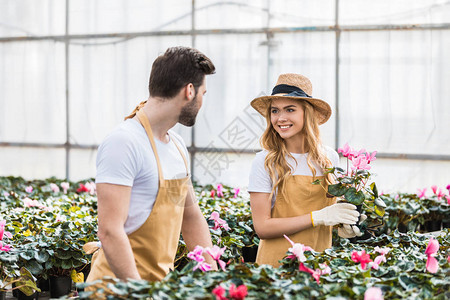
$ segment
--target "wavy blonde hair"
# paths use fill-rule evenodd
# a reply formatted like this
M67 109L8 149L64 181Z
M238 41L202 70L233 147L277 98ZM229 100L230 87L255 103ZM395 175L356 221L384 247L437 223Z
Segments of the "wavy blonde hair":
M271 199L276 190L281 191L282 196L286 197L285 183L287 178L292 175L291 167L285 157L289 157L296 161L287 149L285 141L276 131L272 125L271 120L271 99L266 114L267 127L261 137L260 142L262 148L268 151L264 164L265 168L269 173L273 187L270 196ZM313 165L315 162L323 171L332 166L331 162L323 152L323 148L320 136L319 124L315 116L314 108L306 101L299 101L304 111L304 123L302 131L304 138L304 149L309 152L307 159L308 166L312 172L314 181L316 176L316 170ZM332 182L330 174L326 175L326 185Z

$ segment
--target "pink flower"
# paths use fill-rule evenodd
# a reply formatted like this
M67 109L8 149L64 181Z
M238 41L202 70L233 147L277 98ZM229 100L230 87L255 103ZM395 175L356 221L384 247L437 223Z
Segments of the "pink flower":
M2 241L0 241L0 251L2 251L6 252L10 251L11 247L11 245L10 245L5 244L4 246Z
M331 274L331 268L325 263L321 264L320 262L319 265L322 270L321 271L321 275L330 274Z
M212 248L208 247L205 249L208 254L215 260L216 260L223 271L225 271L225 267L226 265L224 261L220 260L220 258L223 254L226 248L226 247L221 248L216 245L215 244Z
M348 157L349 155L353 150L348 144L347 142L342 148L338 148L338 153L343 153L341 154L345 157Z
M32 193L33 189L33 187L31 186L27 186L25 189L26 192L28 193Z
M352 163L351 169L353 170L357 169L358 170L370 170L371 168L370 164L369 166L369 162L364 154L359 156L351 159Z
M450 197L448 196L446 196L447 204L450 205Z
M234 195L233 199L234 198L237 198L239 194L240 190L239 188L235 188L233 189Z
M6 197L10 196L9 195L9 193L5 191L4 190L3 195Z
M435 238L431 237L427 246L425 253L427 256L426 268L428 272L432 273L436 273L439 267L437 259L435 257L438 251L439 247L439 243Z
M230 229L226 221L220 218L218 212L215 211L211 213L209 220L214 220L214 225L213 230L218 230L216 229L222 228L226 230L227 231L231 230Z
M82 185L80 182L79 187L76 191L77 193L88 192L90 191L88 187L86 187L83 183Z
M212 292L215 295L216 299L217 300L226 300L225 294L226 290L222 286L218 286L214 288Z
M321 284L320 283L321 270L319 269L314 270L305 266L302 261L301 263L300 261L299 267L299 271L310 273L315 280L316 280L317 284Z
M218 197L222 197L224 196L223 191L223 186L222 184L218 184L217 187L217 195Z
M450 194L450 184L446 186L446 188L449 192Z
M70 188L70 184L67 182L63 182L60 184L62 189L63 189L64 194L67 194L68 189Z
M94 195L96 192L96 184L93 182L87 182L85 185L86 188L90 194L90 195Z
M435 185L431 186L431 188L434 194L438 193L437 192L437 187L438 186Z
M0 223L0 241L4 239L3 238L4 235L9 238L12 238L12 234L10 232L6 231L5 230L6 224L6 220L1 220Z
M439 187L438 193L437 191L436 195L439 201L440 201L445 195Z
M296 258L301 262L307 261L306 260L306 258L304 254L305 251L310 251L313 249L309 247L299 243L295 243L291 240L290 240L288 236L284 235L283 236L291 243L292 247L287 249L289 250L288 251L293 254L287 257L290 258Z
M204 250L204 248L198 245L194 248L194 250L188 253L187 256L187 257L200 263L204 261L205 259L202 254L203 254Z
M353 261L361 264L361 268L364 270L365 269L367 264L372 261L369 254L366 254L365 250L361 250L363 251L352 251L351 258Z
M201 262L197 264L193 269L194 272L195 270L199 269L203 272L207 272L211 270L211 265L207 264L209 263L203 262Z
M364 300L384 300L381 289L377 287L371 287L367 289L364 295Z
M375 154L376 156L377 151L374 151L374 153L373 151L371 155L368 151L366 154L366 158L368 162L369 163L376 160Z
M52 183L50 183L50 187L51 189L54 193L58 193L60 191L58 186L56 184Z
M387 247L383 247L381 248L377 246L374 249L374 251L381 254L382 255L386 255L390 250L391 249Z
M215 198L215 191L213 188L210 192L210 196L211 198Z
M427 197L425 195L427 188L422 188L424 189L418 189L419 193L416 195L420 198L419 199Z
M362 153L366 153L366 150L364 149L360 149L362 150L355 150L351 151L351 153L349 155L349 159L353 159L354 157L363 156L365 158L367 157Z
M247 288L245 285L241 285L237 287L233 284L231 284L229 291L229 295L232 299L241 300L245 299L248 293Z
M57 222L62 222L66 220L66 217L65 216L57 215L56 219L54 220Z
M386 261L385 255L380 255L376 257L372 263L369 263L373 269L378 269L379 265L383 262L387 262Z

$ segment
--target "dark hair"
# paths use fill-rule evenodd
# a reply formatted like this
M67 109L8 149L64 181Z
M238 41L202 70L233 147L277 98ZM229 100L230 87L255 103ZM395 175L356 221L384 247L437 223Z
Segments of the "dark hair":
M149 83L149 88L150 96L154 97L169 98L173 97L185 86L190 83L193 83L196 93L203 82L205 75L213 74L215 71L215 67L209 58L196 49L192 48L179 46L179 47L168 48L165 53L157 58L153 63Z

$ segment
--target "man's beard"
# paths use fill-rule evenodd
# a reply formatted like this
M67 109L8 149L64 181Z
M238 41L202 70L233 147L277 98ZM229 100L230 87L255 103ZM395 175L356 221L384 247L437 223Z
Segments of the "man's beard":
M197 106L197 94L192 101L181 109L180 115L178 121L182 125L190 127L194 125L195 123L197 114L199 110Z

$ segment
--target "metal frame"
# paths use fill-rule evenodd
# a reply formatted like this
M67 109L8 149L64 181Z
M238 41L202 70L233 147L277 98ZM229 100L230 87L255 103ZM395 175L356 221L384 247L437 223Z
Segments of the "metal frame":
M77 149L96 150L98 145L70 144L70 119L69 108L70 100L69 71L70 41L74 40L94 38L98 39L121 38L125 40L141 37L154 36L190 35L192 48L196 46L196 35L244 34L258 34L265 33L267 37L267 44L268 58L267 67L270 72L270 42L275 33L312 32L335 32L336 37L335 48L336 120L335 129L335 149L340 143L339 128L339 98L340 40L341 32L350 31L383 31L406 30L450 30L450 23L432 24L375 25L339 26L339 0L335 0L335 26L291 27L270 28L270 0L267 0L267 8L268 20L266 28L232 29L208 29L198 30L195 25L196 1L191 0L191 30L153 31L120 33L73 35L69 34L69 0L66 0L66 18L64 35L32 36L0 37L0 43L43 40L51 40L65 43L65 69L66 135L66 142L62 144L48 143L4 142L0 142L0 147L21 147L44 148L64 148L66 152L66 178L69 179L70 169L70 149ZM191 131L192 144L188 149L191 154L191 171L194 176L194 165L195 153L200 152L255 153L256 149L237 150L224 148L212 149L195 146L195 125ZM383 158L421 160L427 160L450 161L450 155L435 154L412 154L378 153L376 157Z

